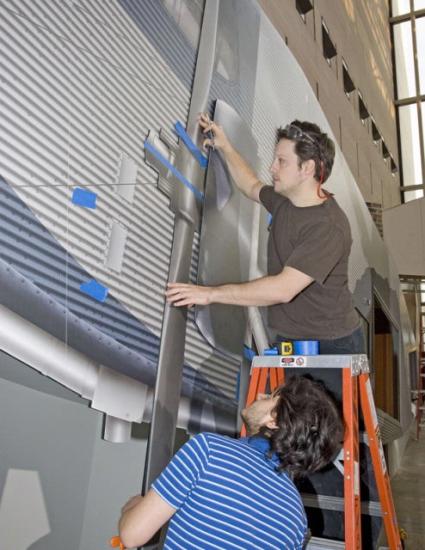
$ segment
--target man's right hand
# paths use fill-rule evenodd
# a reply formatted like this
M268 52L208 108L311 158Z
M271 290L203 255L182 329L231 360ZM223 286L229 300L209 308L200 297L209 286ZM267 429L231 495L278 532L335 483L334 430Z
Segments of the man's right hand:
M206 137L203 142L203 148L205 151L209 148L222 151L224 153L230 152L232 148L233 148L224 131L223 128L212 121L207 113L200 113L198 120L199 124L203 132Z
M259 194L263 184L249 165L236 150L228 139L222 127L211 121L207 113L201 113L198 118L199 124L202 129L203 133L206 137L203 142L203 150L210 148L220 151L223 155L231 176L238 189L249 198L260 203Z

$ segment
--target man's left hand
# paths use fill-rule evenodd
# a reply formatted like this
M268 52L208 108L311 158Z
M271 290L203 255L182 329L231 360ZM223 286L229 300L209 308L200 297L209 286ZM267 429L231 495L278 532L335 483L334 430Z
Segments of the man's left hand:
M178 307L185 306L191 307L194 305L209 305L212 301L212 287L203 286L199 286L191 284L179 283L168 283L165 295L168 303Z

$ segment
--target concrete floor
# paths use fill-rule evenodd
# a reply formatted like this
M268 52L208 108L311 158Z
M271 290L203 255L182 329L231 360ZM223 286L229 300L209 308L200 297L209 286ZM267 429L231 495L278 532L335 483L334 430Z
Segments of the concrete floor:
M403 460L400 468L391 481L393 495L399 527L405 529L408 535L405 545L405 550L425 550L425 431L423 428L419 441L409 440Z

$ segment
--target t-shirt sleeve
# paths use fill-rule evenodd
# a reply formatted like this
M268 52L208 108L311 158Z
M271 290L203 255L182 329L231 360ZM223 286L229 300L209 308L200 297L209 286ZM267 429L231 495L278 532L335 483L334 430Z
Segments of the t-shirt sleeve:
M285 263L285 266L290 266L308 275L320 284L323 284L329 274L341 258L344 252L344 240L342 232L331 224L325 223L319 223L308 228L300 238L293 251Z
M264 207L272 214L273 214L277 204L277 198L281 198L274 190L272 186L268 185L263 185L260 191L259 198Z
M151 487L154 491L170 505L176 509L180 508L194 487L195 487L207 466L209 453L208 440L205 434L198 434L183 445L160 475L153 483Z

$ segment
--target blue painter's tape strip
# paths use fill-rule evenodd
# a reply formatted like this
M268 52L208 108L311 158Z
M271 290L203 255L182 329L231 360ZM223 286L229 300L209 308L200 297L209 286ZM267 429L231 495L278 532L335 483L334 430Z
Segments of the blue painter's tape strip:
M252 361L256 354L255 353L252 349L245 345L243 347L243 354L245 358L249 361Z
M80 290L84 293L90 296L96 300L102 302L106 300L109 290L98 282L94 280L90 280L80 285Z
M276 348L267 348L269 349L264 349L263 354L264 355L278 355L278 349Z
M206 168L208 164L208 159L195 144L187 133L185 129L181 123L177 121L174 126L177 134L182 140L188 149L194 157L198 162L202 168Z
M96 200L97 196L96 193L77 187L73 191L72 198L72 202L77 205L92 209L96 209Z
M192 191L198 200L203 201L205 195L193 185L184 175L178 170L154 147L146 140L143 147L153 154L158 160L172 172L177 179L191 191Z

